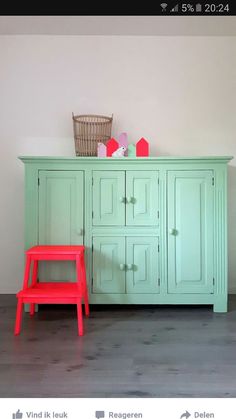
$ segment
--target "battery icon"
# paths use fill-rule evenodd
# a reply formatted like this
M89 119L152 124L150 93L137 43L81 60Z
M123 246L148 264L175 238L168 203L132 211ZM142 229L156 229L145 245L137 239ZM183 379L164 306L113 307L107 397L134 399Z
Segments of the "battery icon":
M202 5L199 3L197 3L196 6L196 12L201 12L202 10Z

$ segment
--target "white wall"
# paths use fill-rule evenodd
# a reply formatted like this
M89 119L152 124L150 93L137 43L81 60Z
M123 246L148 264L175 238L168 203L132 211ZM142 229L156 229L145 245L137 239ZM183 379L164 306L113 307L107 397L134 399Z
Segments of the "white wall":
M74 155L74 149L71 113L89 113L114 114L113 135L123 131L128 131L130 143L144 136L150 140L152 155L236 155L235 121L236 101L235 69L236 65L236 37L199 37L59 36L33 36L0 36L0 142L1 146L0 183L1 196L0 217L0 293L15 293L22 283L23 255L23 164L17 160L17 155ZM236 291L236 164L234 159L229 166L229 265L230 289Z

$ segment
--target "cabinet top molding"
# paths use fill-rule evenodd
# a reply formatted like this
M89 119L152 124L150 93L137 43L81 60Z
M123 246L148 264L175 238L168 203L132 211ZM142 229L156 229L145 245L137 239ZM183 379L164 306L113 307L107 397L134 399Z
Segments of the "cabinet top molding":
M127 157L119 159L108 158L88 157L83 157L69 156L65 157L59 156L19 156L19 159L25 163L30 163L48 161L68 163L100 163L98 162L106 163L111 165L115 163L125 164L134 162L135 164L144 163L142 162L148 163L148 162L152 163L157 162L155 163L182 162L201 162L201 161L214 163L218 163L222 162L227 163L235 157L233 156L171 156L149 157L143 157L131 158Z

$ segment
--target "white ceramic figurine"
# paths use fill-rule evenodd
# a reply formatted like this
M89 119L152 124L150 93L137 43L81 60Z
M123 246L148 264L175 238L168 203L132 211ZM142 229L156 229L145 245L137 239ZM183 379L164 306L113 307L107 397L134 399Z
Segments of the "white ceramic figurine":
M119 147L116 151L112 153L112 157L119 157L117 158L121 157L124 157L124 154L126 150L126 147L122 146L123 147Z

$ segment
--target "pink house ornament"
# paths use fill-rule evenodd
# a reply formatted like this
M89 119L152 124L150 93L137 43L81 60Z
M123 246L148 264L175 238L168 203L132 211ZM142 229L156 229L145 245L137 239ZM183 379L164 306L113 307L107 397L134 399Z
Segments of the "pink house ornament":
M97 156L100 157L106 157L107 155L107 149L106 145L102 143L98 143L97 146Z
M118 137L119 148L120 147L125 147L126 149L125 154L123 155L127 156L128 154L128 136L126 132L121 133Z
M126 132L121 133L118 137L118 142L120 147L122 147L122 146L126 148L127 150L128 146L128 137Z

